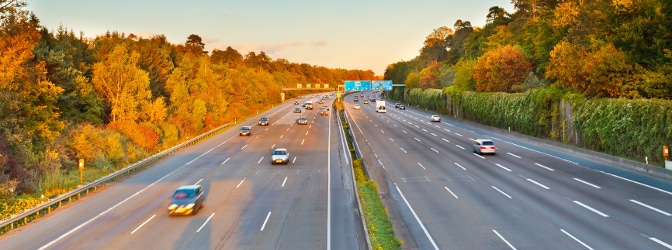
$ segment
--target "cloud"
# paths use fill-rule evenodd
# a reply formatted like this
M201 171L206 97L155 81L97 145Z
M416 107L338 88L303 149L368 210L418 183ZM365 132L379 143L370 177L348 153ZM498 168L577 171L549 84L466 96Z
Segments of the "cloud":
M216 43L220 41L219 38L211 37L201 37L203 43L207 45L207 44L211 44Z
M314 41L310 42L311 45L316 46L325 46L329 43L327 41L321 40L319 41Z

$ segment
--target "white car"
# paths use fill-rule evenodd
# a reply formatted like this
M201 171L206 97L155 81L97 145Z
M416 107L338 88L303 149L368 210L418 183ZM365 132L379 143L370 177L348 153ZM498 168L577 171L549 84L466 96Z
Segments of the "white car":
M474 141L473 147L473 151L474 153L483 154L496 154L496 147L493 141L492 141L488 139L477 139L475 140Z
M355 104L354 107L355 110L360 110L361 108L359 104Z
M289 160L289 154L286 148L276 148L273 152L271 159L271 163L274 164L288 164Z
M431 117L431 121L434 122L439 122L441 121L441 117L438 115L432 115Z

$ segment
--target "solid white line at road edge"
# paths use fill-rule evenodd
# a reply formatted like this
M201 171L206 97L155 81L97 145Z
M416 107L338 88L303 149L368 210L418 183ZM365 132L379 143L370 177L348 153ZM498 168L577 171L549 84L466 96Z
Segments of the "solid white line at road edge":
M424 232L428 239L434 247L434 249L438 250L439 249L438 247L429 233L422 222L414 211L407 199L405 197L395 182L394 184L395 186L400 195L419 224Z
M159 182L171 175L193 161L193 160L186 164L181 167L176 169L172 172L159 179L140 190L118 203L85 222L74 228L43 246L38 249L40 250L45 249L71 234L90 223L96 220L129 200L133 198L154 185ZM200 156L194 159L194 160L200 158Z

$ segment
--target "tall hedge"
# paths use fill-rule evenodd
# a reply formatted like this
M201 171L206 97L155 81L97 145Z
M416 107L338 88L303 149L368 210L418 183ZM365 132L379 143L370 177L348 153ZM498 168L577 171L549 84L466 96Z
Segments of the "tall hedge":
M478 122L483 124L505 129L510 129L517 132L543 138L557 138L561 131L557 131L559 126L553 126L559 122L558 106L563 94L561 90L549 88L536 89L523 93L510 94L499 92L490 92L482 93L469 91L461 92L452 92L451 97L451 103L459 103L459 112L457 112L461 118Z
M574 123L583 139L583 146L590 149L628 158L639 161L644 161L647 156L649 162L662 165L664 161L662 153L662 146L672 144L672 101L651 99L593 99L572 102Z
M451 105L459 111L450 113L455 116L483 124L537 137L555 140L596 151L643 162L647 159L650 164L663 165L662 146L672 144L672 101L651 99L591 99L564 92L556 87L534 89L524 93L507 94L503 93L488 93L448 91ZM564 105L570 105L570 112L563 113ZM567 134L570 129L577 134Z

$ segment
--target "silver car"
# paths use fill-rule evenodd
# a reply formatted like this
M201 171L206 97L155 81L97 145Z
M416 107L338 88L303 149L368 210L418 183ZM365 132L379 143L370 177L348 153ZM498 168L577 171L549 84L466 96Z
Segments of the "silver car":
M475 153L482 154L496 154L496 147L493 141L486 139L478 139L474 140L473 148L473 152Z
M273 165L274 164L288 164L289 160L289 154L286 148L276 148L273 152L271 159Z

